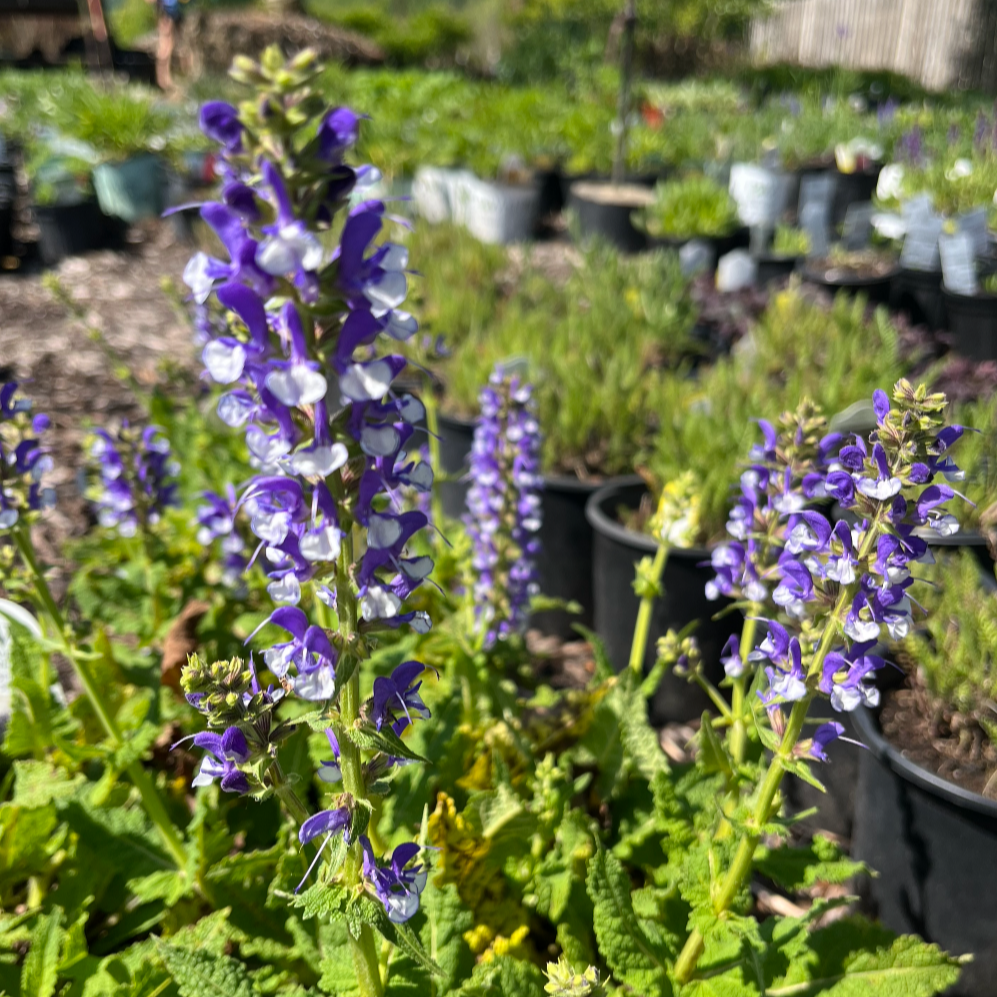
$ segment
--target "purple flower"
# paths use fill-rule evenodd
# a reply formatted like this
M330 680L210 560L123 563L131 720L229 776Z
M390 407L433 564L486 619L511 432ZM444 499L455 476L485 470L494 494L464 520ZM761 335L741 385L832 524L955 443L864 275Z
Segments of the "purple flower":
M833 721L820 725L815 732L811 740L808 752L811 758L823 762L830 762L826 752L828 745L839 738L844 732L844 725Z
M740 677L743 673L745 665L740 656L739 643L739 638L731 634L722 652L720 659L727 677L732 679Z
M50 427L50 420L43 413L30 416L31 404L29 400L15 397L19 386L15 381L0 386L0 530L11 528L19 521L22 512L38 511L55 506L55 490L42 485L44 477L54 469L54 462L39 439Z
M532 389L497 369L479 398L481 413L475 432L470 461L472 484L467 496L468 514L463 518L474 545L472 560L476 614L487 646L525 630L531 598L539 591L535 562L540 549L538 535L542 518L539 427L532 410Z
M240 150L243 127L239 120L237 108L223 101L212 101L204 104L200 112L200 126L205 135L224 146L228 152L236 152Z
M416 681L425 670L425 665L417 661L407 661L396 667L390 677L377 677L374 682L370 717L379 731L386 721L391 723L394 732L399 735L415 718L428 719L431 713L418 695L422 683Z
M250 786L246 775L238 769L238 765L249 762L251 755L245 736L238 727L230 726L222 734L206 731L193 735L192 739L195 746L203 749L207 752L192 783L194 787L209 785L216 779L220 780L220 785L223 791L244 794L250 792Z
M359 133L359 117L350 109L341 107L329 111L323 119L318 130L319 158L327 162L338 163L346 152L356 144Z
M360 840L364 851L363 876L371 885L375 894L383 904L390 920L395 923L403 923L408 920L418 911L421 894L426 884L428 872L424 867L417 865L409 867L409 863L422 851L416 843L406 843L395 847L389 867L377 866L369 840L362 836Z

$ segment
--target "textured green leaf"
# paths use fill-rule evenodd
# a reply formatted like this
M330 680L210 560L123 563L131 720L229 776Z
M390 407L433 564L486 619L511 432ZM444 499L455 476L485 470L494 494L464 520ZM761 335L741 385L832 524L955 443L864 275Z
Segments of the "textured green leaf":
M754 863L756 870L789 891L799 891L812 887L816 882L842 883L867 870L866 864L850 860L833 842L818 834L806 847L785 846L774 849L760 848L756 851Z
M343 917L349 897L348 891L339 885L316 883L293 897L290 902L293 907L301 909L303 918L308 919L315 917Z
M63 910L59 907L54 907L51 913L40 917L31 935L31 946L23 966L21 976L21 997L52 997L56 988L60 946L64 932L62 928Z
M182 997L254 997L257 993L244 966L236 960L226 956L215 955L203 949L188 949L167 943L160 943L158 951L170 974L177 984Z
M670 997L672 992L666 971L669 954L661 937L654 925L639 920L632 906L630 882L621 864L611 853L600 850L590 863L587 883L589 895L594 905L594 926L600 952L616 978L627 984L645 997Z
M704 711L701 722L699 735L700 757L699 761L706 773L721 772L728 778L733 777L733 767L724 747L714 729L709 711Z
M472 978L450 997L544 997L545 978L539 969L531 963L505 956L500 956L489 962L481 963L476 966Z
M70 798L87 782L83 775L69 776L65 771L46 761L22 760L14 763L15 779L14 792L12 802L27 809L43 807L50 803Z
M912 936L890 939L890 934L858 917L835 922L810 934L806 952L792 961L785 976L773 980L766 992L766 997L875 997L930 997L952 986L960 976L959 960L948 955L936 946Z
M429 761L410 747L389 726L385 726L379 731L371 724L365 724L360 727L348 728L345 732L347 737L361 750L372 751L380 751L392 756L423 762Z

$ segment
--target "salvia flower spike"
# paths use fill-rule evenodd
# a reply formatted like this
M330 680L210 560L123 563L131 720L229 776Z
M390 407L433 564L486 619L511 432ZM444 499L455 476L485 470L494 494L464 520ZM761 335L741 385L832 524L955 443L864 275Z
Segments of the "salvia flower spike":
M226 252L218 258L197 253L183 274L198 312L205 377L221 387L217 413L226 424L243 432L256 475L237 493L207 495L198 516L203 542L232 537L237 514L246 516L257 546L248 561L263 566L274 608L260 633L271 641L260 658L205 664L193 658L184 673L184 691L214 731L242 731L246 751L220 753L210 744L198 778L221 776L222 788L261 796L275 791L299 823L301 845L320 847L308 875L319 878L335 875L346 889L367 891L381 902L389 919L403 921L416 913L424 877L416 844L402 845L380 864L364 831L369 814L368 787L376 774L397 761L387 742L430 714L417 693L425 667L412 660L374 683L373 699L360 702L360 675L380 632L401 627L429 630L429 616L405 605L434 567L428 556L412 556L409 547L428 521L424 512L401 508L401 489L427 493L433 484L429 464L415 459L424 410L420 400L393 387L407 363L391 346L414 335L418 323L403 308L408 286L408 250L380 236L391 218L383 202L367 195L377 171L345 163L358 136L359 116L344 108L327 108L308 83L319 70L310 52L286 61L273 49L257 64L243 58L232 75L257 89L257 98L237 108L215 101L202 108L201 129L219 144L220 198L199 208ZM319 778L336 793L320 812L309 814L281 772L278 748L293 728L273 713L284 695L311 703L313 725L326 728L333 757L320 765ZM368 925L355 940L355 961L362 993L379 993L376 947ZM319 861L339 835L350 851L345 863L325 874ZM264 665L273 678L265 683L257 672ZM244 555L231 539L232 557Z

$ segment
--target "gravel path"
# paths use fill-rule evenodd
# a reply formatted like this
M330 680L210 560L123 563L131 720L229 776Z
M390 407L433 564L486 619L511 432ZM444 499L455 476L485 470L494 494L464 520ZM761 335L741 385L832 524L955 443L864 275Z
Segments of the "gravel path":
M49 437L57 467L52 479L58 493L58 507L46 516L36 538L46 558L56 560L56 550L64 538L81 535L89 524L76 480L82 461L81 444L89 427L141 416L128 386L114 376L113 365L102 348L90 339L84 327L43 283L44 269L35 267L22 272L0 272L0 379L21 381L23 393L33 399L35 410L49 414L54 424ZM196 358L189 330L160 287L162 277L171 277L177 284L192 248L176 240L169 223L155 222L131 231L131 242L120 250L107 250L63 260L53 271L67 292L86 311L85 323L102 330L110 347L141 383L151 385L164 379L164 370L171 365L194 371Z

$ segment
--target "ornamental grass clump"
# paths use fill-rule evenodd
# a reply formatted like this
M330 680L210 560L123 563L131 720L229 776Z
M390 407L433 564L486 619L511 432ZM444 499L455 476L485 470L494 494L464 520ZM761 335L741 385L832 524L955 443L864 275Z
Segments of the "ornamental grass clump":
M650 235L657 238L678 239L725 236L733 232L739 223L736 203L725 187L706 176L691 176L684 179L660 183L655 189L655 202L635 217L637 224Z

